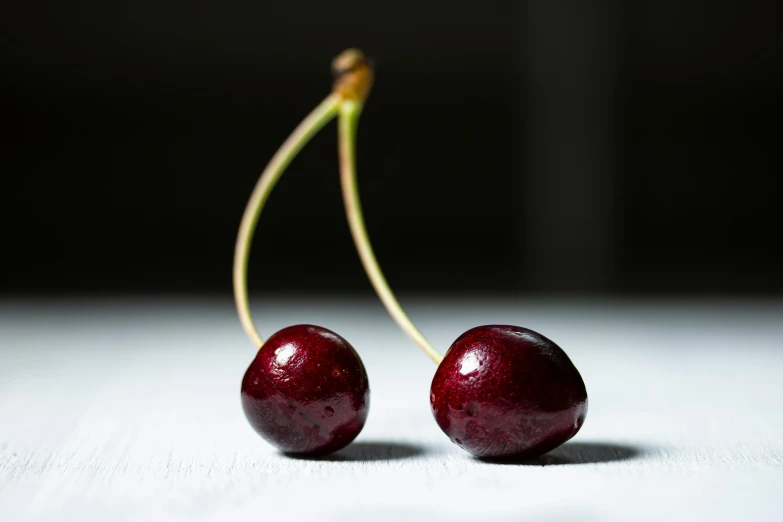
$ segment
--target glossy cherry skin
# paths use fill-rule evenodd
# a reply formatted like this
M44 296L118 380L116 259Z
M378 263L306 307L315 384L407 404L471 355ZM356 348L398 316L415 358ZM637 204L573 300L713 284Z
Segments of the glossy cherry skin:
M241 400L244 412L251 425L263 438L283 452L314 455L336 451L350 443L362 430L368 414L370 393L366 371L357 353L345 339L330 330L310 325L296 325L278 331L265 342L244 375L241 390Z
M488 325L474 328L461 335L451 346L437 370L431 386L430 403L437 423L453 442L477 457L505 459L528 458L550 451L573 437L584 423L588 405L586 389L580 374L563 350L549 339L531 330L515 326Z

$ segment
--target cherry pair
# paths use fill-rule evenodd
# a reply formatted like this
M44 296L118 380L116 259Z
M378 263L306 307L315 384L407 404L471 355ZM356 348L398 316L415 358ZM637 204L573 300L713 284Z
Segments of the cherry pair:
M335 78L332 93L302 121L270 161L254 189L241 222L234 258L234 294L242 326L259 349L242 382L242 406L251 425L262 437L282 451L303 454L319 454L335 451L349 444L362 430L369 410L369 387L366 371L355 349L338 334L314 325L296 325L281 330L264 342L250 318L247 290L247 265L253 233L263 206L282 173L301 148L330 120L339 114L339 162L346 213L354 242L368 277L391 316L438 366L431 386L430 403L436 422L453 442L479 458L525 458L545 453L571 438L582 427L587 409L587 395L581 376L563 350L547 338L531 330L514 326L490 325L473 328L456 339L443 358L411 322L389 288L373 252L364 223L356 182L355 152L356 130L361 109L372 85L373 69L360 51L351 48L334 59L332 66Z

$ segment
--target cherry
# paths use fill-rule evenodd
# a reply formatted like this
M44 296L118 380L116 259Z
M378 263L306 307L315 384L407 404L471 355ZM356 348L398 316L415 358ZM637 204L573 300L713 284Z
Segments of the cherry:
M582 426L587 412L587 393L581 376L564 351L549 339L534 331L516 326L488 325L474 328L464 333L452 344L438 368L432 382L430 398L432 411L439 426L453 442L477 457L494 458L526 458L546 453L573 437Z
M252 427L266 440L282 451L301 454L321 454L339 450L351 442L363 428L368 414L370 393L365 369L357 353L345 339L330 330L313 325L297 325L285 328L272 335L262 346L243 378L241 392L243 410Z
M292 326L277 332L265 342L256 327L250 313L247 278L249 256L253 237L261 212L274 187L290 163L306 143L328 122L348 107L355 108L365 100L372 83L372 70L362 52L350 48L333 60L334 81L332 92L304 118L273 156L256 183L242 217L235 245L233 275L234 298L241 325L258 352L244 375L241 391L242 407L252 427L265 439L284 452L304 454L317 454L335 451L349 444L360 432L366 421L369 405L369 389L367 376L361 360L351 345L339 335L320 327L309 325Z
M536 332L515 326L484 326L475 328L458 337L444 358L426 339L407 316L394 295L379 265L368 236L359 198L355 160L357 126L362 107L361 101L347 99L340 105L339 128L339 142L341 182L346 214L353 239L362 264L377 294L392 317L409 336L438 366L431 388L431 406L437 423L452 441L478 457L497 458L529 457L547 452L574 436L583 424L587 409L587 395L582 378L565 353L554 343Z
M565 353L555 343L533 331L513 326L480 326L460 335L443 358L408 318L387 283L371 247L363 217L356 179L355 149L358 120L373 81L373 68L359 50L347 50L333 61L335 77L332 92L300 124L272 158L256 184L241 221L234 256L234 295L241 324L254 344L261 347L242 381L242 406L251 425L264 438L285 452L313 454L335 451L350 443L360 432L368 415L369 391L365 369L353 348L337 334L316 326L302 325L282 329L264 343L250 316L247 286L247 269L252 235L265 202L285 169L299 151L328 121L338 115L340 175L347 220L358 252L369 279L391 316L438 366L431 388L431 406L437 423L452 441L477 457L496 458L528 457L545 453L573 437L582 426L587 410L587 395L582 378Z

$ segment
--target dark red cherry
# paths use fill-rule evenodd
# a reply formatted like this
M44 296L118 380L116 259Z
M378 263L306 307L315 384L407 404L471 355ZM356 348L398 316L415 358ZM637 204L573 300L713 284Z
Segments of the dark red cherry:
M349 444L361 431L367 418L369 405L369 386L365 369L357 353L345 339L330 330L310 325L296 325L281 330L270 337L262 346L243 378L241 392L243 410L252 427L266 440L282 451L301 454L321 454L335 451Z
M564 351L552 341L534 331L514 326L488 325L474 328L461 335L451 346L437 370L431 386L431 407L437 423L453 442L477 457L494 458L526 458L542 454L555 448L573 437L583 424L587 410L587 393L581 376Z

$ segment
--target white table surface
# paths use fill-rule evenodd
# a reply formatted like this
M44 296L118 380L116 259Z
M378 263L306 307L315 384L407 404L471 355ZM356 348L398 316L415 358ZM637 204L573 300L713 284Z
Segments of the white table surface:
M420 328L443 352L462 331L479 324L508 323L536 329L566 349L586 382L590 403L586 424L574 440L533 463L504 465L480 462L449 442L432 419L427 399L434 365L397 329L376 301L263 299L253 312L264 335L295 323L313 323L338 331L360 352L369 374L372 392L369 421L355 443L326 460L293 459L279 454L251 431L238 401L240 380L254 353L239 326L230 301L171 300L123 301L0 301L0 520L270 520L346 521L421 520L582 520L783 520L783 303L483 301L418 300L402 298Z

